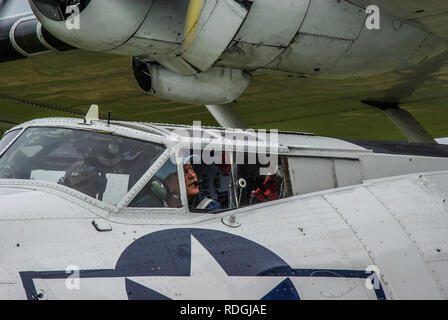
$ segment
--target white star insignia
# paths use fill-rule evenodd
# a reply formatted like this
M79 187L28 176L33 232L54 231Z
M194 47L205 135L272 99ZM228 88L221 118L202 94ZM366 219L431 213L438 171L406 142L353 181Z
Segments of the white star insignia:
M230 276L225 272L221 266L205 248L200 243L193 235L191 238L191 276L160 276L138 277L129 277L129 279L155 291L171 299L212 300L257 300L262 298L283 281L287 277L268 277L256 276L250 277L234 276Z

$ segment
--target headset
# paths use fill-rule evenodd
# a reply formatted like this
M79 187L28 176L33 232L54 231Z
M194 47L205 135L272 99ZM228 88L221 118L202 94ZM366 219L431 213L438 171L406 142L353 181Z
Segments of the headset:
M160 179L159 178L155 178L150 181L149 186L150 189L153 195L158 199L164 201L168 198L169 189L166 183Z

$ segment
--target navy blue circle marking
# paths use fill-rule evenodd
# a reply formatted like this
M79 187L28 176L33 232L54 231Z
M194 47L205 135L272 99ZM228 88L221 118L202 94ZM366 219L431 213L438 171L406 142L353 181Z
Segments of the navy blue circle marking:
M128 277L137 276L190 276L191 260L191 236L193 235L212 256L229 276L283 276L293 271L284 260L268 249L254 242L239 236L220 231L203 229L189 229L173 229L155 232L142 237L130 245L121 255L116 266L116 271ZM291 299L299 299L299 294L290 280L286 279L265 296L266 300L280 299L284 300ZM129 299L164 299L167 298L154 291L127 279L126 288Z
M80 270L79 278L125 278L126 291L129 299L170 299L151 289L130 280L131 277L177 276L189 277L191 273L192 252L191 245L191 236L194 236L213 257L221 267L229 276L268 277L285 277L285 279L261 299L279 300L301 299L290 278L303 277L368 279L373 273L362 270L310 269L293 269L276 254L259 244L239 236L216 230L189 228L179 228L153 232L138 239L126 248L119 258L114 269L102 269ZM69 276L65 270L59 271L24 271L19 273L28 299L35 299L37 295L34 279L63 279ZM380 281L379 287L374 289L377 299L387 299Z

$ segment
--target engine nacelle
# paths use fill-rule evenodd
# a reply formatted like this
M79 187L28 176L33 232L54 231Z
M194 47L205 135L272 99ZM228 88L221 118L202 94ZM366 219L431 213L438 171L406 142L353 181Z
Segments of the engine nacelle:
M378 10L379 29L370 29L366 23L367 12L367 1L311 0L190 0L28 0L35 14L45 29L61 40L75 47L95 51L104 51L115 54L138 57L145 60L151 60L180 75L187 76L198 74L200 79L211 76L215 81L213 68L221 67L230 70L241 69L251 71L266 69L303 74L314 77L329 78L342 78L373 75L409 67L447 50L446 42L413 22L396 18L384 10ZM79 29L70 27L70 8L75 3L79 9ZM169 91L166 97L173 97ZM159 94L164 91L158 87ZM179 90L179 98L183 96Z
M29 0L30 5L35 15L46 29L60 40L79 48L95 51L102 51L111 50L118 47L124 43L139 29L150 9L153 1L131 0L48 0Z
M145 92L161 98L188 103L207 105L217 105L231 103L240 97L249 85L251 76L248 73L240 69L222 68L211 68L206 72L190 76L184 76L174 72L160 65L154 63L142 61L135 58L133 60L133 71L140 88Z

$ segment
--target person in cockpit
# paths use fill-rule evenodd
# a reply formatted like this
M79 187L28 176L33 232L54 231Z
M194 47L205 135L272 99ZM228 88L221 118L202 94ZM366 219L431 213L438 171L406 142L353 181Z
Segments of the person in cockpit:
M187 197L190 210L191 209L200 209L212 211L213 210L218 210L222 209L222 205L217 201L200 195L199 183L198 178L191 164L187 164L189 163L183 165L184 171L184 175L186 190ZM168 189L169 189L167 201L168 206L173 207L180 207L180 197L178 175L176 173L168 176L164 181Z
M83 193L91 197L96 198L100 193L104 192L103 181L102 176L98 169L95 167L82 160L74 162L71 167L67 171L63 178L59 179L58 183L74 189Z

